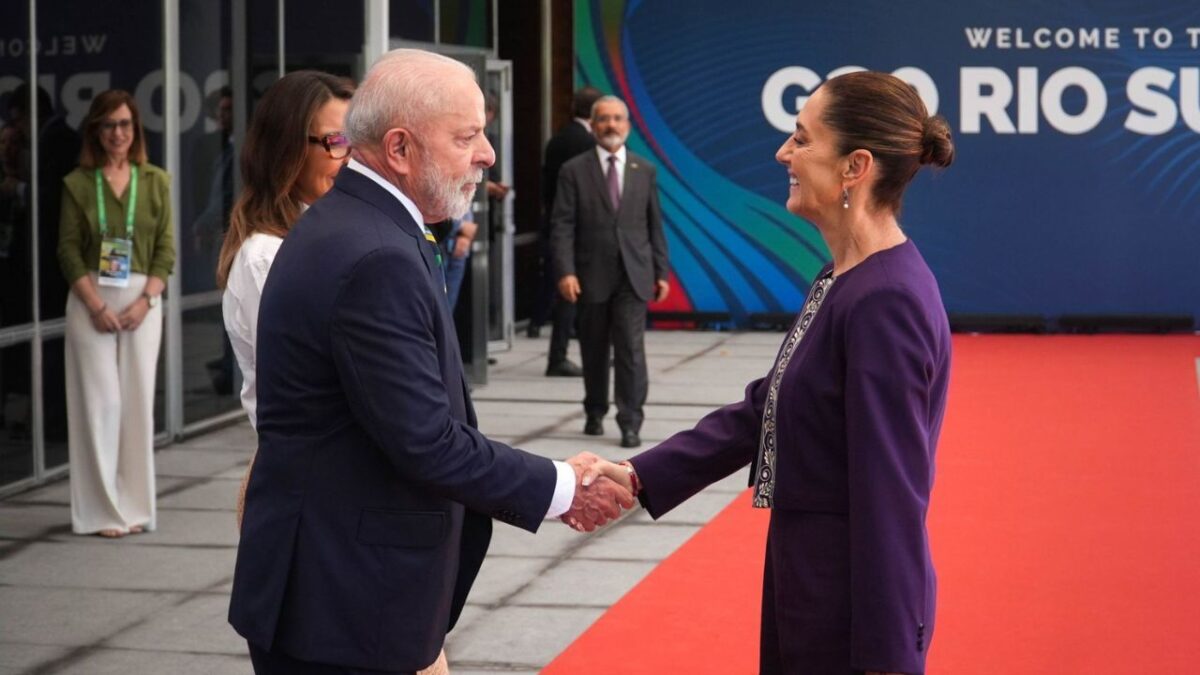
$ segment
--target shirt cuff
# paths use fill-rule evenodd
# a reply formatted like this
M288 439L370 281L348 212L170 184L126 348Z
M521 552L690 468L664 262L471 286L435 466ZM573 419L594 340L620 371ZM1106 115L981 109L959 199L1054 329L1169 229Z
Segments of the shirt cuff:
M555 461L554 464L557 471L557 480L554 493L546 518L555 518L567 512L573 501L576 483L576 475L574 469L567 462Z

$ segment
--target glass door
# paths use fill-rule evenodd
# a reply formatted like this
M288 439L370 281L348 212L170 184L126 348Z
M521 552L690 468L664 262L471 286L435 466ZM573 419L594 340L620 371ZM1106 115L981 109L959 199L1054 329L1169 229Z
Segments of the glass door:
M489 107L494 107L488 127L488 134L496 153L496 161L489 173L489 179L507 188L505 194L501 199L489 193L488 201L489 231L489 309L488 334L490 351L505 351L512 348L515 316L514 285L514 237L516 230L514 216L515 193L514 189L512 111L512 65L510 61L488 59L483 87Z

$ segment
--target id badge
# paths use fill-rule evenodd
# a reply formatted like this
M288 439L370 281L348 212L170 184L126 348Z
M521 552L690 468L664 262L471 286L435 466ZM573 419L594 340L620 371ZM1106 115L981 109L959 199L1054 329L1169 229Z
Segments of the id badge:
M132 249L132 241L128 239L111 239L105 238L101 244L98 278L99 285L104 286L126 288L130 280Z

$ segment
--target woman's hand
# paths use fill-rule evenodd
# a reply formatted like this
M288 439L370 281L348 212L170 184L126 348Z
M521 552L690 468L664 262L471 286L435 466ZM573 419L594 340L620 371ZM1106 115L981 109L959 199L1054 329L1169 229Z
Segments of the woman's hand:
M608 478L621 486L632 495L636 496L638 491L635 487L634 478L635 474L631 465L617 464L586 453L581 453L581 456L586 454L593 459L583 467L582 482L584 486L589 486L601 476Z
M123 310L119 317L119 326L122 330L129 331L134 331L139 327L149 310L149 304L145 296L140 296Z
M93 326L98 333L114 333L122 329L122 324L120 320L113 310L104 304L99 310L91 313L91 318Z

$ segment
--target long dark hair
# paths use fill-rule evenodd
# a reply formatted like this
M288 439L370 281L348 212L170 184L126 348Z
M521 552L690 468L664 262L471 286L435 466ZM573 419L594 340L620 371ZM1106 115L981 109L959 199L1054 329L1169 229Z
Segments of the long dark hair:
M298 218L301 210L300 201L293 193L296 182L303 168L309 145L308 137L313 119L327 102L335 98L349 101L354 93L354 85L350 80L319 71L303 70L289 73L271 85L257 104L243 144L240 161L242 189L232 209L229 226L220 253L216 273L217 287L224 289L234 260L244 241L256 232L284 237Z
M124 104L131 111L133 139L128 154L128 161L132 164L141 165L147 162L145 136L136 102L133 96L124 90L113 89L102 92L95 96L81 125L82 137L79 166L89 170L101 167L106 161L107 154L100 141L101 126L107 117Z

